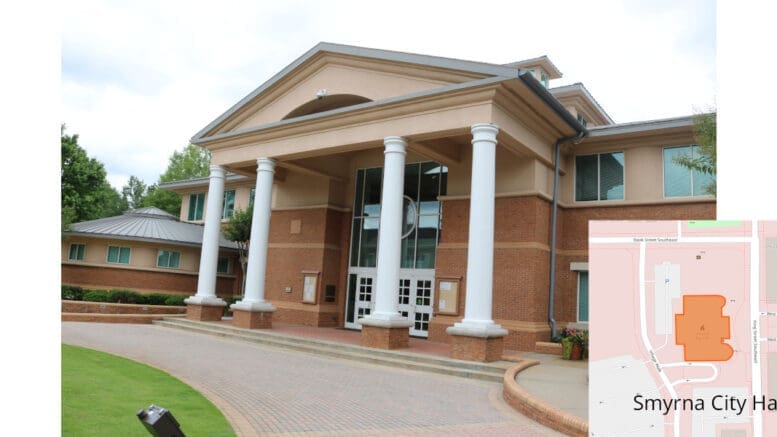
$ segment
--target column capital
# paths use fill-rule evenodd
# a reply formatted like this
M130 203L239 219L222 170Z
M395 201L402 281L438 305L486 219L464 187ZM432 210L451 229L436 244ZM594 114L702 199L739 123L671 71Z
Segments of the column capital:
M214 164L209 166L210 173L210 177L214 177L223 178L225 177L225 173L226 171L224 166Z
M271 158L262 157L257 159L257 172L263 171L272 172L274 173L275 163L276 165L276 160Z
M407 142L405 138L398 136L390 136L384 138L384 143L385 149L384 154L393 153L397 153L406 154Z
M473 143L476 141L491 141L495 143L499 128L496 124L484 123L479 123L471 126L471 132L473 136Z

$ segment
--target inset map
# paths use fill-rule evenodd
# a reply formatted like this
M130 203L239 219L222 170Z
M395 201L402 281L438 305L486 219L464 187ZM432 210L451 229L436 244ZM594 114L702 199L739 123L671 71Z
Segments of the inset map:
M589 226L590 324L590 366L589 422L591 435L726 437L741 437L777 435L777 272L777 222L737 221L592 221Z

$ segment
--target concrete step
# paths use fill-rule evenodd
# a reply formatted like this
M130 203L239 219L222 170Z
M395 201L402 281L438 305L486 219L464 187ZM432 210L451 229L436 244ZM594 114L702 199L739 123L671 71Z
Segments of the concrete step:
M270 346L337 358L346 359L403 368L495 382L502 382L505 369L515 363L504 361L489 363L479 363L407 352L376 349L324 340L301 337L267 331L243 329L232 326L174 318L166 318L152 323L166 327L262 344Z
M184 318L185 314L178 315L162 314L112 314L90 313L71 313L63 312L61 315L61 321L87 322L108 323L149 324L156 320L160 320L165 317L171 320L177 317Z
M325 345L343 350L349 350L358 353L369 353L373 355L381 355L389 357L399 356L407 360L442 365L451 365L472 370L499 373L503 374L506 369L515 363L508 361L501 361L486 363L458 360L452 358L421 354L398 350L388 350L369 348L358 345L337 342L313 338L297 336L265 330L250 330L228 325L194 321L182 318L175 319L173 323L196 327L203 327L224 332L261 336L306 345Z

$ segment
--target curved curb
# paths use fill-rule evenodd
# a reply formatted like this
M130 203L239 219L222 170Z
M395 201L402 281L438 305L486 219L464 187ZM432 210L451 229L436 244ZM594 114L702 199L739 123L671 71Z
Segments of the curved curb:
M538 360L524 360L518 364L507 369L503 381L503 398L509 405L524 415L539 423L555 430L571 436L588 436L588 424L584 419L565 412L545 402L534 397L518 385L516 381L516 375L527 368L540 364Z

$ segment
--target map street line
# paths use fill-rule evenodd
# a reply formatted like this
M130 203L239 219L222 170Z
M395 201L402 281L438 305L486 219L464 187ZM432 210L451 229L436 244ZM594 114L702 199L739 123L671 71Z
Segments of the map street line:
M752 369L751 374L752 378L752 394L754 398L760 398L762 394L762 388L761 367L759 357L759 347L758 340L760 337L759 329L760 315L760 300L759 287L760 283L759 268L759 260L758 228L757 223L754 219L751 226L752 235L750 243L750 308L751 322L753 329L752 342ZM753 424L754 436L758 437L762 436L762 411L753 407Z
M667 391L670 395L672 399L678 399L677 394L667 376L662 370L661 365L653 350L648 336L646 310L645 272L646 252L646 244L643 240L640 244L639 271L639 284L640 306L640 319L641 337L644 345L656 367L659 376L662 380ZM675 437L679 437L680 428L679 425L679 410L674 410L674 433Z

